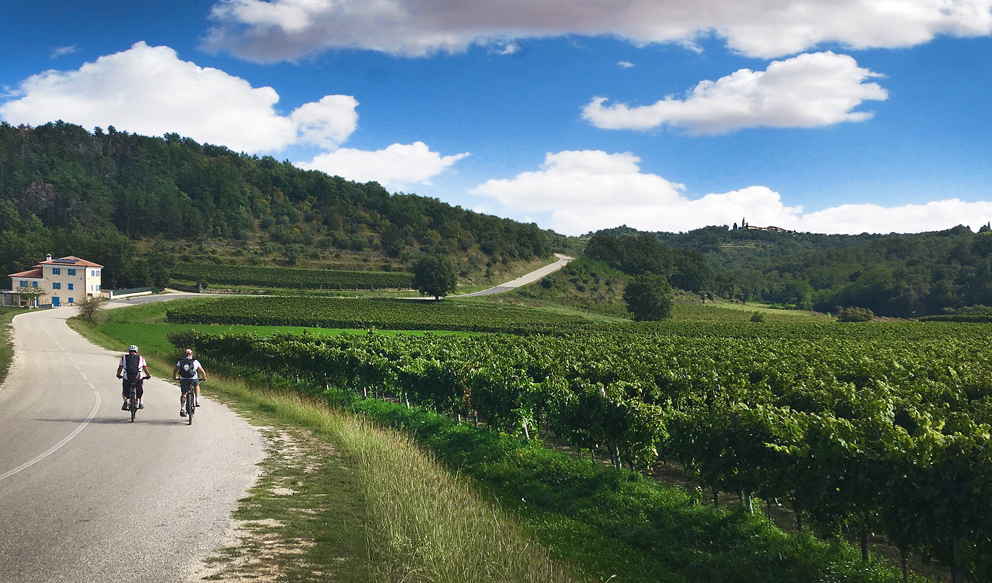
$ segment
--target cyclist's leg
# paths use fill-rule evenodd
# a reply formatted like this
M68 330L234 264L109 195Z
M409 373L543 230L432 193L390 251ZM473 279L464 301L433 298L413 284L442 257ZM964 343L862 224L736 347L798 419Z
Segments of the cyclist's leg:
M139 378L136 385L136 395L138 400L139 408L143 408L143 400L142 402L143 394L143 379Z
M180 380L180 387L181 391L180 398L180 416L185 416L185 407L186 399L189 398L190 386L190 380Z
M122 380L122 395L124 403L122 406L122 410L127 410L128 406L127 402L130 396L130 389L129 384L127 380Z
M200 405L199 401L200 393L200 381L197 379L191 381L192 384L195 390L195 399L196 407Z

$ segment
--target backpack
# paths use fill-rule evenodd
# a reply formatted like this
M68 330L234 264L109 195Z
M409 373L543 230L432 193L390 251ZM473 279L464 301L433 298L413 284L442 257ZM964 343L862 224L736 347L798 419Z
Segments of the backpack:
M181 378L188 379L192 379L196 374L196 370L194 366L194 360L189 358L184 358L179 361L179 371L178 373Z
M134 354L129 354L125 356L125 366L128 380L136 380L140 378L140 370L139 372L141 356Z

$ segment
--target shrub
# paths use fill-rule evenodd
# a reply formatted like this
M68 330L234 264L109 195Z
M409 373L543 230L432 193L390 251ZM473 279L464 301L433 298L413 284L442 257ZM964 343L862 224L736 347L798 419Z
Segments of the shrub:
M874 317L873 313L869 308L849 307L840 311L837 316L838 322L864 322L871 321Z

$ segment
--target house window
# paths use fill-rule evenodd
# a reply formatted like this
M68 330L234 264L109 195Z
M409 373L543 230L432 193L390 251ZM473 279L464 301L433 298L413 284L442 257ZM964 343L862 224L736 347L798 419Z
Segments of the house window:
M74 284L72 283L68 283L68 290L73 290L74 288ZM71 300L70 301L71 303Z
M98 285L97 288L98 291L102 291L102 285Z
M61 289L61 284L57 282L56 282L52 284L53 289Z
M33 282L32 283L32 287L36 288L38 287L38 283L39 282L35 281ZM25 282L24 282L25 284L27 283Z
M71 304L74 302L74 298L70 297L68 299L68 303Z
M19 286L22 287L28 287L28 283L26 280L22 280L19 282Z
M61 268L52 268L52 275L60 275Z
M76 274L76 269L67 269L67 275L71 276L75 276Z

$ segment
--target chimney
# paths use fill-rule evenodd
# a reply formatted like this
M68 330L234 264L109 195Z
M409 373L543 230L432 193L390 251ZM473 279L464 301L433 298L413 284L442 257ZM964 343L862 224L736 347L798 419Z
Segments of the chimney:
M49 254L46 254L45 259L47 261L52 261L52 257L51 253L47 253Z

